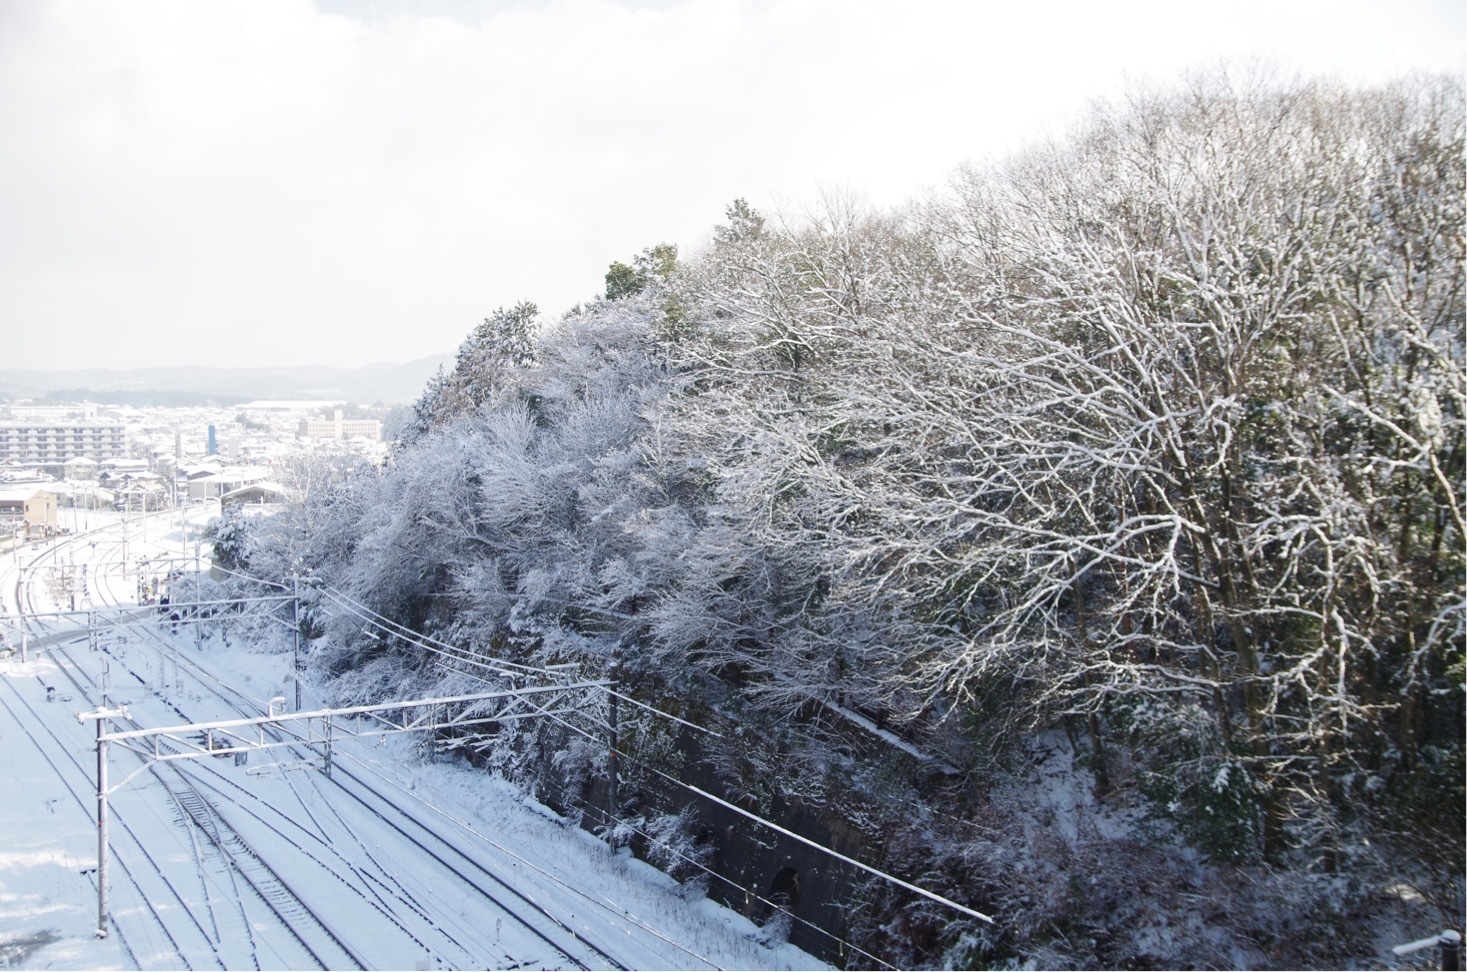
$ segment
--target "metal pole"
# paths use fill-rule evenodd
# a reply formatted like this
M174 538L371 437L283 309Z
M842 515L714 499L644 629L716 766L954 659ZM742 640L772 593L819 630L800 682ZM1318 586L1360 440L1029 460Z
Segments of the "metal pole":
M609 677L613 683L608 698L609 705L608 720L609 751L608 758L608 784L607 839L610 846L615 849L614 835L619 811L619 764L618 741L618 698L616 694L619 678L619 662L613 661L609 671Z
M293 599L292 603L293 611L293 668L295 711L299 712L302 707L300 657L299 578L293 575Z
M106 938L108 934L107 881L108 816L107 801L108 788L107 775L107 759L104 721L113 717L127 717L128 713L126 707L110 710L100 706L94 713L78 712L74 714L80 723L90 719L96 720L97 726L96 748L97 764L97 806L98 852L97 876L98 892L98 926L96 932L97 938Z
M98 846L97 880L98 884L98 925L96 933L97 938L106 938L108 933L107 882L107 851L108 837L106 744L103 737L105 717L101 714L104 710L99 709L97 720L97 740L96 744L98 788L97 794Z
M1460 952L1462 938L1460 933L1451 928L1440 933L1439 938L1442 952L1441 959L1441 967L1444 972L1457 972L1461 969Z
M324 751L324 772L328 779L331 778L332 754L332 720L330 715L324 717L325 742Z
M202 600L201 587L201 578L200 543L196 540L195 545L196 591L196 599L194 617L194 622L196 638L196 650L202 650L202 639L201 610L199 606Z

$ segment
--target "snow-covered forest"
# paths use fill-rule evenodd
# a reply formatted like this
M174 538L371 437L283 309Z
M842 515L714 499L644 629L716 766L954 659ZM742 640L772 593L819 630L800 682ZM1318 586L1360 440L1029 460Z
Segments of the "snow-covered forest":
M243 574L306 586L311 665L342 704L456 692L467 676L407 640L383 636L322 592L332 588L400 624L490 658L616 675L628 697L718 734L687 750L688 728L639 709L624 712L621 823L708 859L696 801L658 781L696 774L743 807L794 827L794 807L840 823L851 855L996 918L991 927L875 879L854 881L839 929L843 937L898 967L1337 967L1382 961L1391 945L1463 924L1464 730L1464 99L1460 81L1421 77L1370 90L1215 73L1097 108L1064 139L955 174L949 187L891 212L834 192L797 214L759 213L739 199L698 254L658 245L610 266L604 293L553 322L527 303L494 312L462 344L455 367L430 384L386 466L312 469L310 494L280 517L222 525L218 553ZM484 763L568 812L594 812L589 789L607 773L605 747L547 725L522 725ZM646 838L637 849L672 868L683 860Z

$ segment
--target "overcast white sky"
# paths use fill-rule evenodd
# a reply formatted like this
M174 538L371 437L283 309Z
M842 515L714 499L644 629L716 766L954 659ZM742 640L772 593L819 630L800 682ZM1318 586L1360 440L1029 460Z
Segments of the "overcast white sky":
M1134 81L1161 82L1218 59L1261 55L1292 71L1370 83L1416 69L1462 74L1467 41L1462 0L1235 0L1219 5L1160 0L1039 2L968 0L209 0L0 0L0 367L130 367L151 364L352 366L449 352L494 308L529 298L552 316L600 291L606 266L664 240L696 251L736 196L764 210L800 208L823 187L853 189L878 204L896 204L943 180L964 160L1000 155Z

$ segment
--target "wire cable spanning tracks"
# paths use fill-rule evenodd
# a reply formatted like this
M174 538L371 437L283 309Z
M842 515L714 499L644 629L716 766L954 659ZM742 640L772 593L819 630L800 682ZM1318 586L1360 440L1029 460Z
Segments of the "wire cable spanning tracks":
M340 738L371 738L394 733L418 731L457 731L486 724L531 717L568 715L586 708L588 695L613 684L599 679L562 685L521 688L487 693L396 702L145 729L105 732L100 739L158 761L225 755L236 752L304 745L328 747Z

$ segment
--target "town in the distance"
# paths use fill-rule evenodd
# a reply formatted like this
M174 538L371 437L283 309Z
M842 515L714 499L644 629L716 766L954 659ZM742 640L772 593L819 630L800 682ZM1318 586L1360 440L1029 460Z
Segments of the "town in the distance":
M280 503L290 497L290 468L306 457L354 454L378 461L386 455L384 420L390 428L395 412L383 407L363 408L341 400L258 400L235 406L161 407L116 406L92 403L0 402L0 550L86 528L88 512L99 508L138 513L205 501L217 502L221 510L235 505Z

